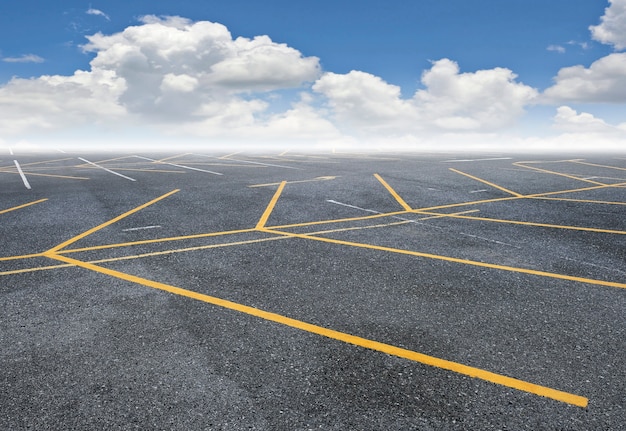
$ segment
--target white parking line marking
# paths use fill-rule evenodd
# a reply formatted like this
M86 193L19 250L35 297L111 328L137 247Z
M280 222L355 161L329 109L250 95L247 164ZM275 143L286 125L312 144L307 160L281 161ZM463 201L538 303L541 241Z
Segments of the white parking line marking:
M78 159L84 162L104 170L108 172L126 179L134 182L136 180L132 178L119 173L106 168L80 157Z
M157 228L161 228L161 226L159 225L153 225L149 226L139 227L132 228L122 229L123 232L128 232L142 230L153 229Z
M467 162L482 161L503 160L508 160L513 159L510 157L500 157L496 158L492 158L472 159L456 159L442 161L445 163L452 162Z
M141 156L135 155L134 157L154 162L157 162L162 164L166 164L177 167L196 171L208 173L216 175L224 175L221 173L192 167L166 162L160 162L154 159L149 158Z
M270 167L276 167L288 169L300 170L300 168L289 166L280 165L264 163L245 160L235 159L229 158L226 160L241 163L255 164L258 165ZM222 160L221 158L217 158L217 157L200 154L194 154L197 155Z
M14 162L19 173L21 177L26 188L30 190L31 188L31 187L28 181L19 164L17 160L14 160Z

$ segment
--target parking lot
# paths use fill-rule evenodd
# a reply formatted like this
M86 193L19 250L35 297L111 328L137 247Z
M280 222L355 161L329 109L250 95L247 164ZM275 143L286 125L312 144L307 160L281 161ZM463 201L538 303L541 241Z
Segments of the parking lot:
M626 157L615 155L406 154L394 153L302 153L294 150L271 154L257 153L8 154L0 157L0 307L0 429L126 429L409 430L525 429L618 430L624 425L626 383Z

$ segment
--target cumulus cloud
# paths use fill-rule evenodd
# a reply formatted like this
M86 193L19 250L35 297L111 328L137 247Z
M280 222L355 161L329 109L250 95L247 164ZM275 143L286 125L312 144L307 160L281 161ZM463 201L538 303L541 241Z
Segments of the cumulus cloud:
M609 0L610 5L607 7L599 25L589 27L593 39L602 43L613 45L615 49L622 50L626 48L626 0Z
M544 92L544 100L551 103L574 102L587 103L591 102L602 103L626 103L626 53L614 53L595 61L589 68L579 65L561 69L555 78L555 84Z
M384 82L381 78L362 72L353 71L344 75L327 73L314 84L313 89L327 97L331 107L339 119L368 130L389 131L394 129L399 133L409 133L422 130L457 131L486 131L495 130L511 124L524 112L524 106L532 101L537 95L537 90L515 81L516 77L509 69L499 68L460 74L458 64L448 59L433 62L432 68L423 73L421 81L425 88L418 90L412 99L402 99L399 87Z
M44 76L27 80L15 78L0 89L0 131L16 133L28 129L59 128L71 123L78 127L83 123L117 123L121 117L127 119L126 123L147 124L170 123L173 127L190 122L210 126L218 124L222 127L256 124L257 118L267 107L267 103L258 98L260 93L281 89L296 87L315 80L320 74L319 61L316 57L303 57L299 51L284 44L276 43L266 36L258 36L252 39L241 37L234 39L224 25L205 21L193 22L183 18L146 16L140 24L111 35L96 34L89 37L82 50L95 54L88 71L78 71L72 76Z
M2 58L2 61L10 63L41 63L45 61L42 57L32 54L27 54L17 57L8 57Z
M347 74L325 73L313 86L313 90L325 96L337 119L348 126L369 129L376 129L403 128L418 120L416 109L410 101L401 99L400 88L387 83L379 77L360 71L352 71Z
M444 59L433 63L433 67L422 75L422 82L427 88L416 92L415 99L420 105L420 110L428 122L433 122L440 127L449 129L492 130L510 125L524 113L524 106L532 102L537 97L537 90L521 83L515 82L517 76L509 69L497 68L469 73L459 73L458 64L448 59Z
M79 127L85 123L102 123L120 121L126 113L125 109L116 100L125 88L125 83L112 72L102 71L77 71L71 76L51 76L45 75L38 78L28 79L13 78L9 83L0 88L0 130L6 135L35 130L69 127Z
M615 128L609 125L603 120L589 113L579 113L568 106L562 106L557 109L557 113L554 118L554 126L555 128L569 132L606 132L611 131Z
M238 94L260 92L299 86L306 82L315 80L319 74L319 60L315 57L303 57L299 51L284 44L275 43L268 36L258 36L252 39L240 37L234 40L226 27L220 24L204 21L194 23L181 17L164 17L147 16L143 18L143 25L128 27L122 32L111 35L96 34L88 37L88 42L82 49L97 54L91 63L92 69L112 71L125 81L127 87L119 100L130 112L179 120L184 117L192 116L216 103L225 103Z

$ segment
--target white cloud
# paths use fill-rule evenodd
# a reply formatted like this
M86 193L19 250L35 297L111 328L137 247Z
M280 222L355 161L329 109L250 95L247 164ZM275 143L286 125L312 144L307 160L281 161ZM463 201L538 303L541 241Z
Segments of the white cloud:
M459 73L459 66L451 60L444 59L433 63L433 67L422 75L422 83L427 86L425 90L419 90L414 98L420 104L420 110L427 121L445 129L492 130L508 126L515 122L524 112L524 106L532 102L537 96L537 90L516 81L517 75L508 69L500 68L481 70L471 73Z
M98 9L92 8L91 8L86 11L86 14L98 16L101 16L110 21L110 18L107 14L102 11Z
M554 127L567 132L609 132L614 130L615 128L611 126L601 119L596 117L589 113L578 113L573 109L567 106L562 106L557 109L557 113L554 119Z
M516 77L509 69L498 68L461 74L456 63L446 58L433 63L432 68L423 73L422 82L426 88L417 91L412 99L402 99L399 87L384 82L381 78L362 72L353 71L344 75L327 73L313 86L314 90L326 96L338 119L366 130L399 134L413 133L419 131L486 131L498 129L511 124L524 112L524 106L536 98L537 90L515 81Z
M401 99L400 88L396 86L388 84L379 77L360 71L352 71L346 74L325 73L313 86L313 90L324 95L339 121L350 127L356 127L362 129L373 130L396 128L401 129L409 126L409 130L413 129L418 119L416 110L410 101Z
M45 75L35 79L24 79L14 78L4 86L0 87L0 130L4 135L44 129L56 129L66 127L79 127L86 122L94 124L116 122L125 118L126 110L117 103L117 98L125 89L125 83L113 73L105 71L77 71L71 76L49 76Z
M621 50L626 49L626 0L609 0L610 5L607 7L599 25L589 27L593 39L602 43L613 45L616 49Z
M194 23L181 17L161 17L148 16L143 18L143 25L128 27L122 32L107 36L99 33L88 37L89 43L82 48L86 51L97 53L91 63L92 69L113 71L126 82L127 87L119 101L130 111L141 115L165 117L178 120L193 115L206 104L226 103L237 95L299 86L306 82L315 80L319 74L319 60L314 57L303 57L300 52L284 44L275 43L268 36L258 36L252 39L240 37L234 40L226 27L221 24L203 21ZM180 93L187 93L183 99Z
M565 53L566 51L566 50L563 46L557 45L550 45L546 48L549 52L550 51L561 53Z
M561 69L555 78L555 84L544 91L544 101L549 103L576 102L587 103L591 102L606 103L626 103L626 53L613 53L596 61L588 68L578 65Z
M42 57L32 54L27 54L17 57L6 57L2 58L2 61L10 63L41 63L45 61Z
M191 129L202 135L200 126L241 127L262 124L261 115L267 107L267 103L259 99L259 93L300 86L319 77L319 60L314 57L303 57L300 52L284 44L275 43L267 36L233 39L225 26L210 22L192 22L183 18L146 16L140 24L111 35L96 34L88 37L84 50L95 54L89 71L78 71L72 76L43 76L29 80L14 79L0 89L0 132L17 134L26 130L63 128L70 125L109 124L113 127L123 124L158 125L167 122L173 130L186 127L187 123L196 124ZM205 133L215 133L212 128Z

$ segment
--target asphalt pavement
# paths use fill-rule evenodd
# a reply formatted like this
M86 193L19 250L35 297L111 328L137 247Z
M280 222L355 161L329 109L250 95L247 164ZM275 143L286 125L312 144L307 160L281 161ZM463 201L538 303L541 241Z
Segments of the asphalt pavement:
M621 430L626 422L626 155L606 154L305 153L293 150L273 153L25 153L0 155L0 429L214 430Z

